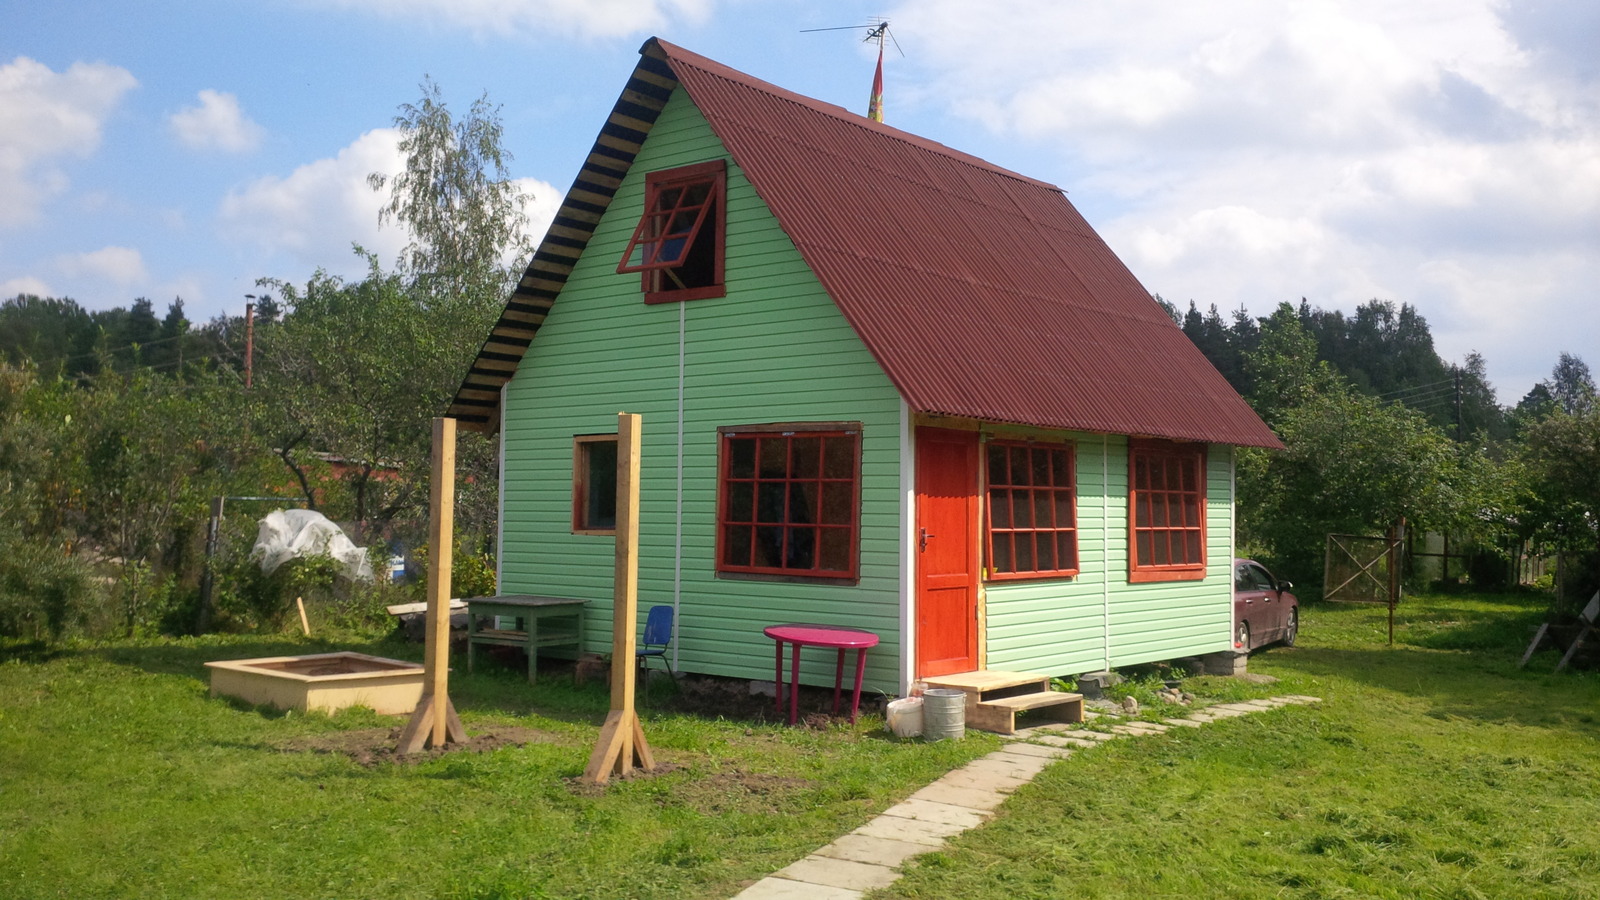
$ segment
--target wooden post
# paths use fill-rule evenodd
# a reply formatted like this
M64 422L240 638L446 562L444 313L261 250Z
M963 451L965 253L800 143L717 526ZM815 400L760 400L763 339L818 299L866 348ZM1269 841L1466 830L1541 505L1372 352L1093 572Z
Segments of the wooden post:
M616 530L611 692L611 707L581 781L603 785L612 775L627 775L635 766L647 770L654 769L653 757L634 708L636 660L639 487L641 447L641 416L619 412L616 487Z
M464 742L467 736L447 693L448 672L451 566L452 562L456 421L451 418L435 418L433 422L429 544L430 556L427 579L427 603L423 694L409 723L402 732L397 750L402 753L416 752L426 747L441 748L451 741Z

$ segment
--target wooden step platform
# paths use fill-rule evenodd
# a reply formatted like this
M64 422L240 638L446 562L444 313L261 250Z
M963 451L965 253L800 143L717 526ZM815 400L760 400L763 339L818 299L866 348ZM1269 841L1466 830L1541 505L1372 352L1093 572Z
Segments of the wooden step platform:
M966 727L1002 734L1015 734L1018 713L1026 713L1025 724L1030 726L1048 722L1075 723L1085 720L1082 694L1052 691L1049 676L1044 675L994 670L980 670L923 679L930 687L963 690L966 694Z

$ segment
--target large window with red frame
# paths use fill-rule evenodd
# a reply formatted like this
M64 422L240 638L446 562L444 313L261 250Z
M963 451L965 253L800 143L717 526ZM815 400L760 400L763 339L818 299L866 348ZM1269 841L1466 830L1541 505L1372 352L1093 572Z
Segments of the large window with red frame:
M1130 582L1198 580L1205 578L1205 445L1136 439L1129 446Z
M645 210L633 233L617 269L618 273L640 273L646 302L653 303L725 296L724 271L725 161L719 160L647 174Z
M1018 579L1076 575L1079 568L1075 510L1075 460L1071 445L995 440L988 443L986 452L987 508L985 535L988 577L994 580Z
M792 425L721 428L717 572L828 578L856 578L858 572L860 468L860 427L833 424L816 426Z

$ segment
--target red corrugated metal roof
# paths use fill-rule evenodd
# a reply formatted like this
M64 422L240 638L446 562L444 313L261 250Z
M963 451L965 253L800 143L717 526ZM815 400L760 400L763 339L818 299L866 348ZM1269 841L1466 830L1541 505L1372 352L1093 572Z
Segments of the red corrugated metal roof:
M649 56L655 47L847 318L912 408L922 412L1049 427L1279 448L1282 444L1163 311L1057 188L832 106L774 86L657 39L641 50Z

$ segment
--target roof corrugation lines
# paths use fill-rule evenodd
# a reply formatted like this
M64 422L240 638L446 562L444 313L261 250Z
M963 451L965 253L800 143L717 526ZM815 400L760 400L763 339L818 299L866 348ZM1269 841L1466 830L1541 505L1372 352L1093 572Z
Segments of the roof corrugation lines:
M748 76L663 41L653 40L643 46L641 67L661 56L906 401L919 412L1026 425L1277 448L1281 443L1148 294L1057 188Z

